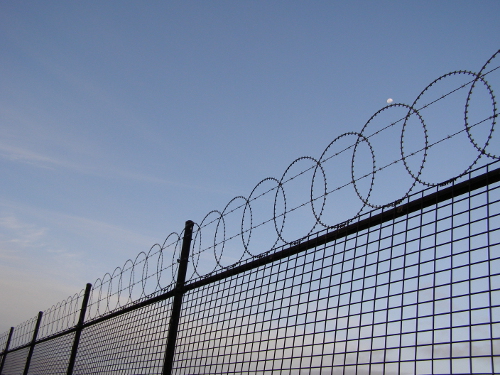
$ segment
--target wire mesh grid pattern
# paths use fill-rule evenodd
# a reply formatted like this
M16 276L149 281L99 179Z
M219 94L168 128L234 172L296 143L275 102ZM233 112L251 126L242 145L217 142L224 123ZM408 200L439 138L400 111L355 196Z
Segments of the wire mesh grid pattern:
M78 353L78 357L75 366L75 374L161 374L170 314L171 301L168 300L153 304L96 324L83 330Z
M72 345L75 335L73 332L56 338L39 343L34 348L33 355L30 363L28 375L62 375L66 374L70 356Z
M324 374L336 373L349 374L416 374L473 373L492 374L500 372L500 187L496 184L357 233L328 244L188 292L185 297L175 360L175 374L225 374L229 373Z
M430 197L444 188L433 187L411 196L400 207L378 209L357 218L359 223L388 211L392 218L292 255L290 248L283 248L284 256L275 261L267 257L258 258L258 266L226 276L222 275L215 281L207 279L186 284L173 366L174 374L266 373L289 374L322 374L334 371L345 374L423 374L462 373L493 374L499 372L500 354L500 188L498 162L471 172L465 184L477 177L485 179L496 176L496 180L406 213L396 214L408 204ZM161 374L172 308L171 297L136 308L115 312L115 316L89 319L83 326L75 367L75 374ZM34 346L29 373L52 374L65 371L74 330L45 339ZM32 319L21 326L12 338L14 349L7 354L2 374L23 374L36 320ZM453 183L444 190L455 191L466 185ZM324 236L327 232L317 232L316 239Z
M29 348L23 348L23 349L10 353L5 357L5 362L3 370L1 375L20 375L24 373L26 362L28 356Z

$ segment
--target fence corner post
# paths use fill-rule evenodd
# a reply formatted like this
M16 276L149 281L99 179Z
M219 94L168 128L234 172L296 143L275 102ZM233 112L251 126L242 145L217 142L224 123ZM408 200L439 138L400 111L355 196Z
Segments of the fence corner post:
M167 343L164 360L162 375L170 375L172 371L174 354L175 354L176 341L183 296L184 292L183 287L184 287L187 270L190 249L194 224L193 221L188 220L185 224L184 234L180 259L179 260L179 265L176 285L174 291L174 296L172 306L167 339Z
M11 327L9 333L5 348L2 354L2 359L0 363L0 374L2 374L2 372L7 354L13 334L14 331L14 327Z
M35 347L39 329L41 322L43 314L42 310L38 314L37 320L30 345L30 347L25 366L24 370L23 375L27 375L28 373L31 360L34 351L34 347Z
M87 282L81 307L79 319L76 328L75 337L74 339L67 371L67 375L72 375L73 371L80 339L82 331L86 313L88 303L92 284L88 283Z

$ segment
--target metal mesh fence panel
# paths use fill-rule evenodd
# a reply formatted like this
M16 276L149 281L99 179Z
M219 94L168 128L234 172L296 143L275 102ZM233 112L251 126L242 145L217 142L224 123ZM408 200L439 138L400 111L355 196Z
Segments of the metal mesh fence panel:
M28 375L59 375L57 374L65 375L67 372L69 359L75 334L73 332L38 344L35 346L29 369Z
M2 375L22 375L24 371L27 357L29 352L29 348L25 348L10 353L6 356L5 361L4 367L2 371Z
M84 329L82 333L74 370L74 374L161 374L163 363L170 313L171 304L169 300L165 300L126 313L98 323Z
M500 192L499 184L493 184L465 195L459 196L342 238L330 243L190 291L185 295L174 364L175 374L332 374L431 374L458 373L492 374L500 372ZM434 188L423 192L421 196L434 192Z
M344 231L341 226L294 243L313 243L295 251L293 246L259 256L247 264L226 268L230 272L206 276L186 285L172 371L177 374L332 374L436 374L451 373L493 374L500 372L500 185L497 170L482 175L490 166L472 172L483 180L469 179L466 184L446 186L446 194L438 187L415 194L396 208L384 208L362 215ZM172 298L143 305L133 305L90 319L84 323L73 374L161 374L165 355ZM35 345L29 374L53 374L66 373L74 336L73 332L44 338ZM23 374L37 319L32 319L16 327L12 336L13 349L7 352L2 374ZM473 189L463 189L470 183Z

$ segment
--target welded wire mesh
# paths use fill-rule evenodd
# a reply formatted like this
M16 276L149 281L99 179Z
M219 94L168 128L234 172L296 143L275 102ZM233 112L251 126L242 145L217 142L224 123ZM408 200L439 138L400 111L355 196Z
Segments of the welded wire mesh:
M170 314L171 304L168 299L127 313L93 325L83 330L79 346L77 359L75 365L74 374L161 374L163 363Z
M175 360L175 374L255 374L259 373L294 374L312 373L317 374L414 374L474 373L491 374L500 372L500 184L494 184L362 231L328 244L191 291L185 295Z
M267 257L258 257L258 267L224 276L218 276L218 280L201 280L200 286L186 285L173 366L175 374L271 374L332 374L435 374L450 373L495 374L500 370L500 182L490 182L465 194L451 195L445 200L399 215L398 207L377 209L358 217L358 223L387 211L392 213L392 218L293 255L284 247L285 256L275 261ZM96 319L91 319L83 329L74 374L162 374L171 309L171 298ZM29 373L51 374L65 373L74 336L73 332L36 344ZM23 374L29 349L29 346L8 353L2 374ZM36 321L35 317L21 325L12 339L17 348L30 342ZM460 187L452 183L442 187L433 187L408 197L401 207L428 197L443 189L452 191ZM476 176L495 176L497 163L470 172L466 183ZM324 236L326 232L319 232L308 240Z
M36 345L30 363L28 375L66 375L71 351L75 335L73 332L50 340L45 341Z
M25 348L9 353L6 357L4 366L2 370L2 375L22 375L24 372L27 356L28 358L29 348Z

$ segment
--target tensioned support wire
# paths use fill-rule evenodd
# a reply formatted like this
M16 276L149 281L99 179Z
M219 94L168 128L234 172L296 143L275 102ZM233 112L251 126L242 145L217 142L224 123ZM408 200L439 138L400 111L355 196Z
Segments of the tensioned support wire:
M500 181L500 167L492 171L487 172L478 176L435 192L384 211L380 213L352 223L346 222L339 225L335 230L313 238L294 241L291 246L270 254L263 254L256 259L247 263L231 268L212 276L207 277L191 283L185 286L184 292L192 290L243 272L251 270L261 266L325 244L369 228L422 209L489 185Z

